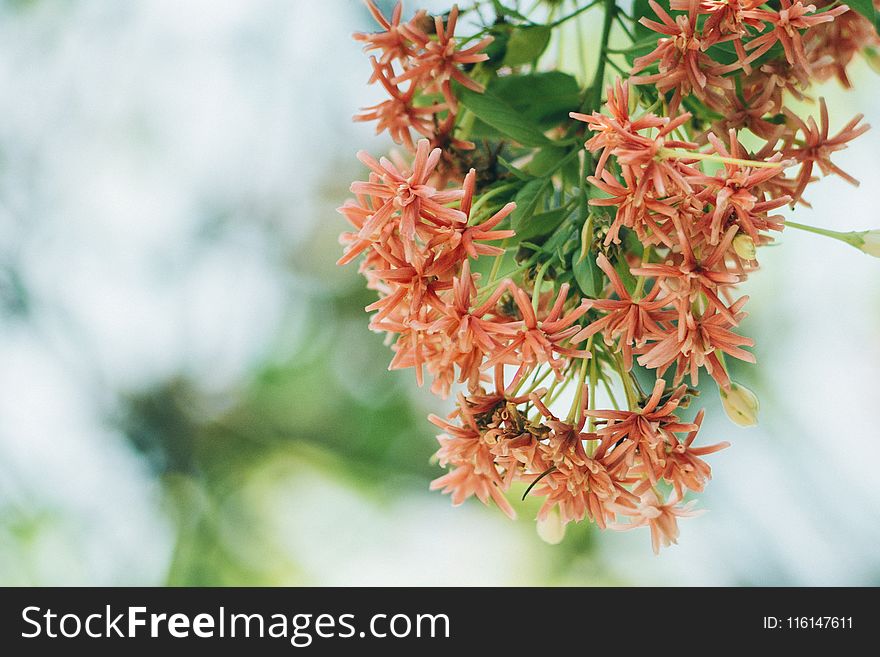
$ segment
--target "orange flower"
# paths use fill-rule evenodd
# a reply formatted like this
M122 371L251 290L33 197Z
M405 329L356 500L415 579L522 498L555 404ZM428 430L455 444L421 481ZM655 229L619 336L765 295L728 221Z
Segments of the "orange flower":
M722 230L730 225L729 220L738 224L756 242L759 238L759 231L769 229L782 230L782 220L772 221L767 216L767 211L787 205L792 199L786 195L767 201L758 199L764 196L759 189L768 181L782 173L784 167L752 167L737 163L725 162L723 171L711 177L700 173L688 177L689 182L704 188L697 196L700 200L711 203L714 207L708 233L708 244L717 245L721 238ZM734 131L729 130L730 151L711 132L707 137L716 153L726 158L742 159L744 155ZM781 164L782 154L778 153L766 161Z
M429 238L425 248L439 253L448 267L456 266L468 257L475 259L482 255L495 256L503 254L505 250L500 247L487 245L479 242L503 240L515 236L515 230L492 230L516 209L516 203L509 202L489 218L477 225L469 225L472 203L476 182L476 171L472 168L464 179L459 210L461 214L451 219L433 215L427 217L429 225L424 228Z
M693 447L692 445L697 435L704 416L704 410L700 409L694 421L697 428L689 433L682 443L673 435L668 436L668 443L666 447L666 463L662 475L663 479L672 484L678 496L682 497L684 489L689 489L695 492L702 492L706 483L711 477L711 467L699 457L714 453L730 446L729 442L721 442L714 445L703 447Z
M395 85L406 80L413 80L420 86L428 90L440 90L452 111L457 111L457 101L452 93L450 81L455 80L466 87L475 91L482 91L484 87L463 73L460 66L485 61L490 56L480 52L495 39L487 36L468 48L460 49L454 35L459 12L458 6L454 5L450 12L445 26L441 17L435 17L436 40L432 39L423 31L412 23L401 27L401 31L420 49L410 59L405 71L393 79Z
M534 366L543 363L549 364L558 378L562 380L562 370L568 362L559 356L570 358L589 358L590 352L565 346L566 342L580 330L580 326L572 326L588 309L583 303L567 314L562 314L569 288L568 284L561 285L556 301L545 318L539 320L531 301L523 290L511 284L509 288L512 292L514 301L522 319L516 323L518 330L505 346L495 351L482 366L484 370L499 364L519 365L520 368L513 380L518 381Z
M792 196L798 200L810 181L814 166L818 166L824 176L834 173L856 186L859 184L858 180L835 165L830 158L833 153L845 149L848 143L870 129L869 124L859 125L864 115L859 114L846 124L834 137L830 137L828 110L824 98L820 98L820 122L818 126L812 116L805 121L786 108L784 112L793 125L800 131L802 138L798 142L793 135L787 141L781 152L802 164L797 180L797 186Z
M597 424L605 424L596 432L603 439L595 458L600 458L610 471L632 467L637 455L642 459L644 472L653 484L662 475L665 459L665 446L669 434L697 430L697 425L682 422L674 413L686 394L686 386L681 386L668 396L664 396L665 382L658 377L651 395L637 411L610 410L585 410L585 415L599 419Z
M610 117L595 111L590 115L570 111L569 117L587 123L588 129L596 134L585 143L585 148L593 152L601 149L600 159L597 165L595 175L599 177L604 170L607 159L617 147L639 131L664 127L669 121L649 112L634 120L630 118L629 103L629 86L619 78L607 88L607 99L605 105Z
M649 0L650 5L662 22L657 22L644 17L638 22L653 31L668 36L659 39L657 47L651 52L634 60L630 82L635 85L652 84L662 93L675 90L669 105L670 114L676 114L683 98L692 94L704 102L723 103L723 97L718 94L719 89L733 89L733 82L722 76L741 67L740 61L730 65L722 65L714 61L703 50L702 36L697 29L697 0L689 0L687 16L678 15L674 20L655 0ZM650 75L635 75L656 62L660 72Z
M804 45L813 75L817 80L823 81L835 76L845 88L850 88L852 84L847 73L847 68L857 54L868 48L877 49L880 45L880 37L871 21L856 11L850 11L836 17L834 21L821 24L809 30L804 36ZM821 7L833 4L825 0L820 0L816 3Z
M409 240L414 240L417 226L424 214L447 221L463 221L466 217L461 211L449 208L445 205L461 198L464 192L460 190L450 190L438 191L428 183L441 157L441 150L430 150L429 140L423 139L418 143L411 171L401 171L391 162L384 157L377 161L364 151L358 152L358 157L374 174L369 182L356 182L351 185L351 191L356 194L374 197L382 203L377 210L367 219L359 232L359 236L364 239L376 239L386 224L391 221L398 222L401 235Z
M728 388L730 381L725 368L715 352L720 351L733 357L752 363L756 362L755 356L744 350L742 346L754 346L754 340L736 334L729 330L743 319L747 314L739 312L749 297L743 296L728 309L735 322L731 322L720 312L708 312L699 317L687 313L684 320L676 329L672 329L663 339L640 350L643 354L637 358L638 363L644 367L657 370L660 376L673 363L677 364L675 381L680 381L688 372L693 386L698 384L700 367L704 367L722 388Z
M412 83L406 92L402 92L397 85L391 83L388 76L388 69L379 64L374 58L370 59L375 72L374 76L384 87L390 98L373 106L362 108L361 113L352 118L357 122L377 121L376 131L377 135L386 129L394 142L405 146L411 151L415 151L411 129L430 139L435 137L434 115L446 109L446 105L440 104L420 107L414 106L413 100L417 87Z
M381 50L379 62L384 65L389 64L396 60L404 61L413 54L413 49L409 39L405 34L403 28L408 25L401 22L402 8L402 2L398 2L394 9L390 20L385 17L372 0L365 0L366 6L383 31L372 33L357 33L353 35L354 39L365 43L364 51ZM422 21L427 13L421 9L408 23L414 25Z
M810 62L805 52L801 31L832 21L837 17L850 10L848 6L842 5L815 15L816 5L805 5L799 0L780 0L780 10L757 8L744 12L747 17L770 23L773 29L746 43L745 49L755 51L749 56L753 61L771 49L777 42L781 43L788 63L810 71Z
M632 503L632 496L619 482L614 480L601 461L586 455L585 442L600 440L600 435L582 432L587 417L585 413L589 396L586 385L581 389L582 408L579 422L575 424L561 421L544 405L538 395L533 394L530 399L543 417L546 425L551 430L546 441L539 444L541 456L540 464L536 470L532 485L541 484L535 490L535 495L547 498L538 513L538 520L546 519L553 509L557 508L563 524L580 521L587 517L603 529L616 517L610 506L620 498L623 503Z
M676 494L664 503L655 491L648 491L644 496L641 503L637 509L631 509L621 506L616 509L618 513L633 518L629 524L613 526L614 529L627 530L648 525L650 529L654 554L659 554L660 548L676 544L679 534L677 519L681 517L696 517L704 512L692 510L697 501L692 501L680 506L681 498Z
M502 487L503 483L488 445L479 431L469 427L460 427L431 414L429 420L446 432L437 437L441 445L436 455L441 466L453 465L452 471L431 482L429 489L451 494L453 505L461 505L468 497L475 496L486 505L491 498L505 514L512 518L516 517L515 512L504 495Z
M609 278L612 288L618 299L601 299L589 300L585 302L590 308L605 311L606 315L590 324L572 337L571 342L577 344L597 333L601 332L607 345L612 346L619 335L621 352L626 369L630 370L632 366L632 346L644 343L649 336L664 334L664 330L658 323L676 316L674 312L661 311L669 302L665 299L656 300L660 292L660 286L655 286L645 297L635 300L629 294L619 276L605 255L600 253L597 257L597 264Z
M693 250L690 238L685 234L683 223L675 219L681 253L680 262L676 264L665 264L653 263L631 268L631 273L636 276L644 276L658 279L671 296L676 297L682 302L678 305L688 313L690 305L703 294L711 306L720 313L731 323L735 321L732 313L718 295L719 287L739 282L739 275L729 272L722 268L723 263L730 250L732 241L738 229L735 225L729 227L717 245L703 257L698 259ZM682 322L684 318L680 312L679 318Z

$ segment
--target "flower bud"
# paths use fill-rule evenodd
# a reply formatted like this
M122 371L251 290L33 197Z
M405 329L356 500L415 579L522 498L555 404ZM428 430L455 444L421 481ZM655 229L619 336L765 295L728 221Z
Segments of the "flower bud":
M757 397L750 389L731 381L729 391L719 387L722 404L727 415L737 425L744 427L756 426L759 407L759 401Z
M741 233L734 238L733 243L734 250L740 258L751 261L756 259L756 246L753 240L750 236Z
M864 252L875 257L880 257L880 229L868 230L861 235L863 241L860 249Z
M566 531L566 525L563 523L557 508L553 507L544 517L537 520L536 527L538 536L545 542L551 545L559 544L564 538Z

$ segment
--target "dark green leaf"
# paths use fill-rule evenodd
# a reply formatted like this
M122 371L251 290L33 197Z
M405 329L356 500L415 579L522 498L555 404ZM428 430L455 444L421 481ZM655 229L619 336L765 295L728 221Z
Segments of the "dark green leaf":
M530 172L526 172L516 167L504 158L500 156L498 158L499 165L500 164L517 178L524 181L532 181L535 177Z
M581 290L587 297L596 298L601 292L603 285L603 273L599 268L595 261L595 253L591 252L587 253L585 257L581 258L581 250L579 247L572 255L572 269L576 281Z
M630 268L625 259L621 257L614 262L614 267L621 279L625 287L631 295L634 291L637 283L635 277L630 273Z
M556 147L547 147L537 152L525 168L527 172L535 176L544 176L558 167L560 163L570 152L568 149Z
M470 90L459 84L454 84L454 92L456 97L462 105L471 111L481 120L509 138L514 140L525 146L540 147L552 144L550 140L544 135L538 127L508 104L488 91L481 93Z
M489 60L482 65L492 69L496 69L501 66L505 56L510 33L509 26L503 25L492 26L489 32L495 39L482 51L489 56Z
M513 229L518 232L526 226L526 224L535 212L545 193L550 187L550 180L545 178L528 181L520 190L514 198L517 206L511 216L511 225Z
M488 86L488 91L502 100L529 121L537 125L541 129L546 129L568 119L568 112L577 110L580 105L580 88L575 78L562 72L551 71L524 75L510 75L493 79Z
M633 230L624 229L622 232L623 238L623 243L627 253L632 253L640 257L641 257L644 251L644 245Z
M513 31L507 44L506 54L504 60L504 64L512 67L527 64L536 60L545 50L550 40L551 32L549 26L537 25L517 29Z
M533 214L529 220L524 222L516 236L519 240L530 240L548 235L560 225L565 218L566 212L564 208L559 208L546 212Z

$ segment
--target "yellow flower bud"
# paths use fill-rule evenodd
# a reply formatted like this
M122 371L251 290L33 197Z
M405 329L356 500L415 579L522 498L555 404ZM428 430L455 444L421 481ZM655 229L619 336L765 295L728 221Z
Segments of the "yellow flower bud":
M737 425L744 427L756 426L758 422L757 416L759 408L759 400L753 392L744 386L731 381L729 391L719 387L722 404L727 415Z
M750 236L741 233L734 238L733 243L734 250L739 257L750 261L756 259L756 245Z
M864 252L875 257L880 257L880 229L868 230L861 235L863 241L862 246L859 248Z
M543 541L551 545L559 544L564 538L566 531L566 526L562 521L557 509L553 507L543 519L538 519L536 525L537 534Z

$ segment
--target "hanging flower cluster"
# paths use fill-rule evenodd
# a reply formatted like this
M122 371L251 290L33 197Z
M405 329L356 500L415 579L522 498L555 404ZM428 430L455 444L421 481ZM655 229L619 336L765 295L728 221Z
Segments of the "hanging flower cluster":
M514 516L513 493L540 498L539 534L557 540L551 528L587 519L602 528L650 527L654 551L678 539L678 518L697 514L687 495L701 492L712 475L705 456L729 446L698 441L703 410L689 421L683 412L698 395L702 372L711 377L732 420L743 427L756 423L757 397L730 377L733 360L754 363L753 340L740 333L747 297L737 295L737 285L758 268L757 251L788 225L836 237L876 255L876 231L842 233L795 224L778 213L785 206L807 205L804 192L822 176L837 175L857 185L831 158L868 129L860 115L833 131L826 102L819 98L815 119L791 108L809 100L810 83L835 78L849 88L848 66L862 53L871 58L878 43L872 6L861 1L858 12L835 1L807 5L789 0L682 0L637 2L631 18L612 1L539 3L529 17L495 0L433 18L421 11L405 22L400 3L388 18L366 0L380 31L355 35L371 56L372 82L381 84L389 98L354 118L372 122L406 150L378 159L359 152L369 176L350 186L355 198L339 209L353 228L342 235L342 265L360 258L360 270L379 299L368 307L371 329L386 334L393 353L390 369L412 368L420 386L426 377L437 396L456 395L455 409L447 418L429 417L440 428L438 462L449 471L432 483L458 504L473 496ZM583 41L572 74L562 41L573 34ZM467 17L473 30L465 39L455 35ZM581 36L591 24L600 30L598 42ZM589 83L583 84L586 57L595 63ZM608 86L606 78L613 67L621 76Z

